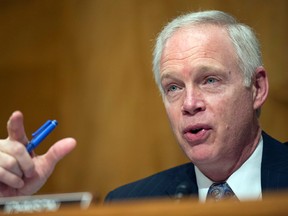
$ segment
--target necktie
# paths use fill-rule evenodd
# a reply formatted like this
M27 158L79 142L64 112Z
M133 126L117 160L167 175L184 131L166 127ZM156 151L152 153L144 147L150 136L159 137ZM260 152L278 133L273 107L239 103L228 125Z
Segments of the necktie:
M221 182L223 183L213 183L210 187L208 191L207 198L207 200L212 200L217 201L231 199L238 200L236 196L230 187L226 182Z

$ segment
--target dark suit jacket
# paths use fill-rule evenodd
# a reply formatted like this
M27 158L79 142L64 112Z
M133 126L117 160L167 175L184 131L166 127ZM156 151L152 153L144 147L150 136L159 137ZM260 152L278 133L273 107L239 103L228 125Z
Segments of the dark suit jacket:
M131 199L168 197L175 198L178 192L198 196L198 189L194 167L193 163L187 163L161 172L135 182L125 185L114 190L107 195L105 202L109 202L119 200ZM263 132L262 134L263 138L263 151L261 173L261 183L263 200L265 197L265 192L270 191L274 191L288 189L288 147Z

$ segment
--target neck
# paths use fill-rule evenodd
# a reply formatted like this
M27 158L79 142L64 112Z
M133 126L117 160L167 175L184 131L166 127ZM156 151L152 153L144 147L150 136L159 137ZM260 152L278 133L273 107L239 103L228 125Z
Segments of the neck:
M249 144L244 146L241 152L243 152L242 153L235 157L236 154L231 157L226 158L225 160L221 159L217 162L212 162L214 163L203 165L197 166L205 176L215 182L219 182L226 181L230 176L231 175L244 164L247 159L252 155L254 151L257 147L261 136L261 130L260 127L254 135L254 139L252 141L248 142Z

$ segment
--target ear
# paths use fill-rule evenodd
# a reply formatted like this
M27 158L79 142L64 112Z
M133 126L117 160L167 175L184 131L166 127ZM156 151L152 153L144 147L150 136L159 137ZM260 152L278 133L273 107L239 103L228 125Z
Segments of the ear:
M253 93L253 99L254 101L253 106L255 110L259 109L264 103L268 95L269 86L268 81L268 79L266 71L264 67L261 66L256 69L253 81L252 89Z

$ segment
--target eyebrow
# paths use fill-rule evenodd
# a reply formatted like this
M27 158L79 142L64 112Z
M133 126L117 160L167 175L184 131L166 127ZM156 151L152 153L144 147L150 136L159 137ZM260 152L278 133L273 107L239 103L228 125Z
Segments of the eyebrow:
M165 79L180 79L177 77L179 77L178 73L174 72L168 72L160 76L160 81L164 80Z
M197 67L195 71L203 75L203 74L208 73L214 72L221 73L221 74L225 72L218 67L212 66L202 66L204 65ZM162 82L162 80L171 78L172 79L178 79L179 76L181 76L181 73L176 73L178 72L169 71L171 72L167 72L162 75L160 75L160 79Z

